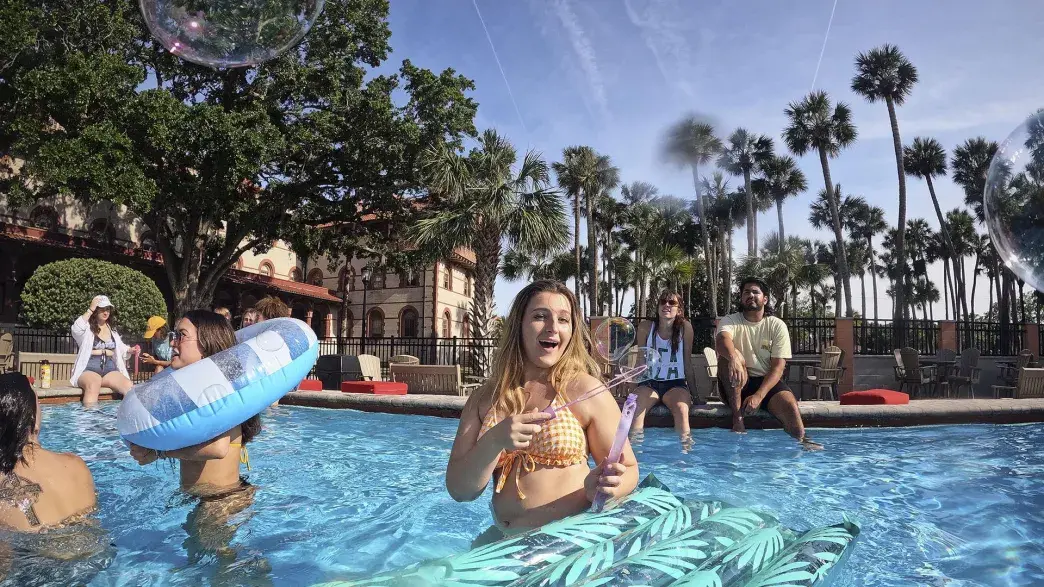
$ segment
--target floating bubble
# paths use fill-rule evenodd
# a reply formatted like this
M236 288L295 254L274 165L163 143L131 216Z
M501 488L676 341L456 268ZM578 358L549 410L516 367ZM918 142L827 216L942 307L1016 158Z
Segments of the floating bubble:
M643 366L647 368L632 380L639 382L655 378L660 368L661 361L659 353L654 348L646 347L632 347L625 353L620 362L622 370L627 371L637 367Z
M307 33L322 11L325 0L139 0L142 13L151 34L173 54L188 61L214 68L225 68L251 66L273 58L297 44Z
M612 363L618 363L635 341L635 329L630 321L621 317L612 317L598 325L593 334L593 340L596 352L603 358Z
M984 193L984 210L989 236L1003 264L1026 283L1038 291L1044 292L1044 108L1029 117L1013 131L999 148L990 165Z

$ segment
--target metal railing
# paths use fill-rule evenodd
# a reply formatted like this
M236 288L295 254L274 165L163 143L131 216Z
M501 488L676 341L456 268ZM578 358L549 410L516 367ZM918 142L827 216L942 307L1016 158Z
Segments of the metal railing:
M906 320L898 321L883 319L858 319L854 319L854 329L855 355L891 355L896 348L907 347L915 348L922 355L933 355L938 351L939 331L938 322L927 320Z
M1025 346L1025 326L1021 324L1002 324L998 322L987 322L979 321L968 323L958 321L956 325L957 342L959 349L974 347L978 349L982 356L1010 356L1017 355Z
M475 372L475 363L472 359L473 354L479 352L491 353L496 348L498 340L490 338L421 338L389 337L385 338L367 337L352 337L343 339L331 338L319 339L319 355L359 355L364 354L376 356L381 360L382 370L386 376L389 359L397 355L410 355L418 358L421 364L442 365L461 365L463 375L479 377L483 374Z
M819 354L825 348L834 344L835 338L835 320L831 318L791 318L786 321L791 339L791 350L793 355L808 354Z

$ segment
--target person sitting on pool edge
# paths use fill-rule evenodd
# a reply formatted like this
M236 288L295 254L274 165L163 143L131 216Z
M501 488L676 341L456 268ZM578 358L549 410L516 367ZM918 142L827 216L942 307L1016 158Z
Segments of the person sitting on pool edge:
M82 402L85 407L97 404L102 386L108 388L116 395L123 396L133 387L125 363L125 356L130 351L117 332L117 310L106 295L98 295L93 298L87 311L76 319L70 329L71 336L77 344L77 356L70 378L70 385L83 389Z
M240 463L250 466L246 446L261 430L260 415L255 415L240 425L236 426L210 441L175 451L160 452L131 444L130 451L133 458L141 465L146 465L162 458L172 458L180 461L180 479L182 489L189 493L206 496L222 495L246 485L245 481L240 475ZM206 310L190 310L178 321L172 336L172 370L181 369L236 345L235 335L229 322L222 315Z
M96 508L96 492L91 472L81 458L73 454L52 452L43 448L39 441L41 413L38 399L27 378L21 373L0 374L0 526L14 530L36 532L43 528L60 524L87 513Z
M492 478L496 488L491 503L495 524L476 541L483 543L586 511L599 491L611 497L629 494L637 485L639 466L628 442L618 463L606 462L622 414L611 393L598 394L558 412L553 420L542 410L550 406L558 407L599 386L598 367L588 351L590 336L573 293L559 281L541 280L526 286L513 301L489 380L469 397L463 409L446 472L446 487L455 501L472 501L481 495ZM589 469L588 454L593 456L598 466Z
M690 322L684 318L681 308L681 295L672 291L665 291L658 297L658 321L646 321L639 326L636 338L638 344L657 351L660 358L658 369L636 389L638 404L631 430L640 433L644 428L644 419L649 409L661 402L670 410L674 420L675 431L683 438L690 435L689 416L693 398L687 381L687 359L692 354L693 330Z
M740 284L740 311L726 316L720 320L715 335L715 344L719 357L718 380L724 402L732 411L733 432L745 433L743 417L753 413L762 406L781 422L786 432L811 448L820 447L807 439L796 398L782 378L786 362L792 355L788 328L781 319L767 314L768 288L764 281L754 277L747 277Z

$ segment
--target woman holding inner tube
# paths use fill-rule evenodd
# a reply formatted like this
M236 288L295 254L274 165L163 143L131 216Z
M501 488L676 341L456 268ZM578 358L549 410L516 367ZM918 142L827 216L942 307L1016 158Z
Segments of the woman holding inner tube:
M226 493L247 484L240 476L240 463L250 466L246 446L261 430L260 415L255 415L244 422L230 429L223 434L207 442L174 451L160 452L131 444L131 454L139 464L145 465L162 458L172 458L180 461L181 489L193 494L207 496ZM170 335L171 343L171 368L176 371L236 345L235 334L227 319L219 314L206 310L193 310L186 313L177 323Z

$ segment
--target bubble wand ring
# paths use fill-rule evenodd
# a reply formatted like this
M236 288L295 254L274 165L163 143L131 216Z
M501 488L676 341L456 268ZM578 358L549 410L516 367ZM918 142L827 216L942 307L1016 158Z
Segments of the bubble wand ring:
M565 409L579 402L583 401L619 385L626 382L635 381L648 371L648 366L644 364L624 370L621 374L583 394L575 399L557 407L550 406L541 411L549 414L552 418L556 417L556 412L560 410Z

